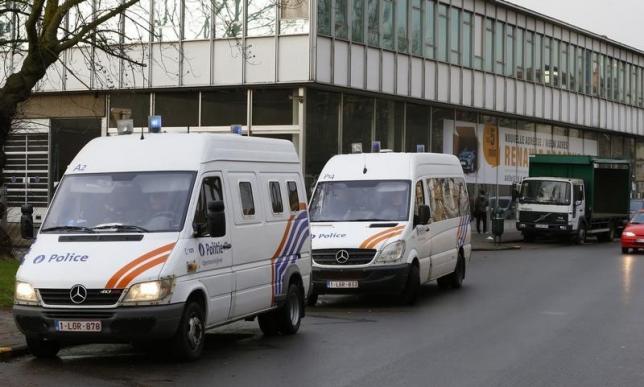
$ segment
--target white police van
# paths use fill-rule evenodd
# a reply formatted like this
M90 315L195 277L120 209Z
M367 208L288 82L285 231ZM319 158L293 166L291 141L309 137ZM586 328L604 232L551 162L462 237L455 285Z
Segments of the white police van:
M399 294L403 303L414 303L420 284L436 279L441 287L459 288L465 276L466 265L471 255L469 201L462 168L458 159L451 155L426 153L377 153L338 155L329 160L321 172L310 205L313 255L312 289L308 301L310 305L316 304L318 294L371 293Z
M309 288L311 267L309 223L300 164L293 145L288 141L246 137L230 134L193 134L148 134L143 140L134 135L98 138L87 144L72 162L60 184L36 239L17 272L14 314L19 329L25 334L30 351L38 357L56 356L61 344L99 342L146 342L166 340L178 356L190 359L198 357L203 349L205 330L236 320L258 316L260 327L265 334L294 334L304 314L304 300ZM28 238L30 231L30 208L23 209L23 230Z

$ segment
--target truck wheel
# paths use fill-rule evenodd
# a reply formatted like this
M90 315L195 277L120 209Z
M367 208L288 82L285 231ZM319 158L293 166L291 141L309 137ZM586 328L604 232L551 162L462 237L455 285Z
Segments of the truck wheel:
M578 228L577 233L574 239L574 242L579 245L580 244L584 244L586 240L586 227L584 223L580 223Z
M525 242L531 243L535 241L536 237L537 236L533 233L529 232L523 232L523 238Z
M451 274L438 278L437 282L440 288L447 289L449 288L454 289L462 288L462 284L465 277L465 259L460 252L455 269Z
M417 299L420 287L420 276L419 267L415 264L412 263L410 267L408 275L407 282L403 291L401 295L400 302L404 305L413 305Z
M199 358L203 350L205 339L205 325L204 310L198 302L192 301L185 306L178 330L172 340L173 355L182 360L195 360Z
M30 353L39 358L55 358L60 349L60 345L57 341L45 340L41 338L33 337L27 337L26 339L28 350L29 348Z

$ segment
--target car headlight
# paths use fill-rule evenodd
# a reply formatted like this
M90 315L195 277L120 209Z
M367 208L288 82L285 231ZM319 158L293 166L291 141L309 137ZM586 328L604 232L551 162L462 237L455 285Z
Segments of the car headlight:
M38 296L33 286L26 282L16 281L15 294L14 299L16 303L37 304L39 303Z
M172 293L173 279L164 279L160 280L138 283L130 287L122 303L144 303L160 301Z
M388 263L394 262L400 260L404 254L405 246L405 242L401 240L399 241L393 242L383 247L378 256L376 260L377 262Z
M630 231L625 231L623 234L624 236L629 237L635 237L636 235L636 234Z

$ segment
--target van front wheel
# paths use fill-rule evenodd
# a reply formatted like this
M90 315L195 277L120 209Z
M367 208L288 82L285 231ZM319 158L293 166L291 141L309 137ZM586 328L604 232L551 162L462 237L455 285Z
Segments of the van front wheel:
M420 276L419 267L415 264L411 264L409 271L407 282L401 296L401 303L405 305L413 305L417 299L420 288Z
M179 358L185 360L195 360L200 357L203 349L205 338L205 325L204 312L202 306L198 303L193 301L186 305L179 327L172 341L173 354Z
M45 340L41 338L33 337L27 337L26 340L29 351L35 356L39 358L55 358L60 349L60 345L57 341Z

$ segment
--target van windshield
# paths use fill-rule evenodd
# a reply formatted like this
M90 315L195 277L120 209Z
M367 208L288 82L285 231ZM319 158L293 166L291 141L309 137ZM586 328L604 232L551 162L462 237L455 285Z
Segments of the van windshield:
M553 204L558 205L566 205L570 204L571 194L571 184L568 182L549 180L525 180L522 185L519 201L523 203Z
M407 221L409 216L410 186L410 181L384 181L350 181L322 182L318 184L312 199L310 209L310 217L312 222L327 222L340 221L344 222L359 221Z
M41 228L41 232L59 233L64 232L97 232L101 230L111 230L133 232L166 232L179 231L183 228L186 212L196 173L192 172L128 172L122 173L82 174L65 176L59 186L46 218Z

